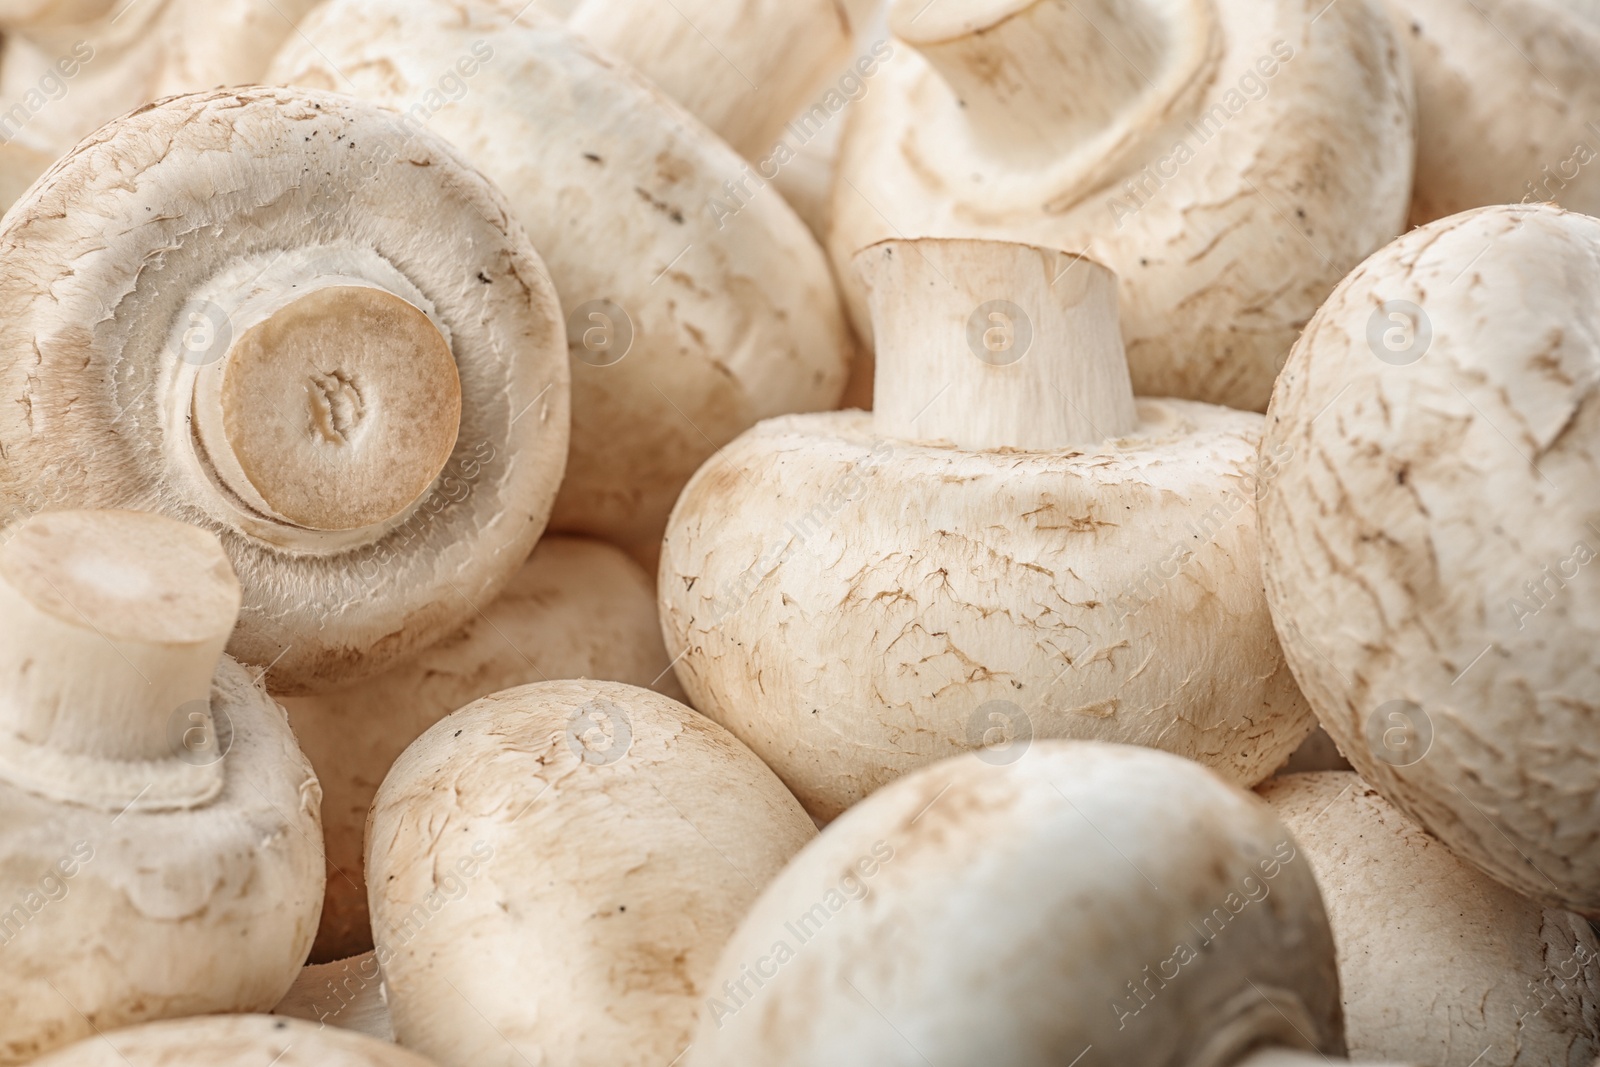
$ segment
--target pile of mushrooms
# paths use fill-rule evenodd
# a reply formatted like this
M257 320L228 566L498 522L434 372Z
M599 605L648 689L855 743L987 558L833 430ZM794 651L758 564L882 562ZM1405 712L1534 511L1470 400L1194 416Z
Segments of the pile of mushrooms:
M1008 1067L1600 1067L1600 217L1600 87L1600 0L0 0L0 1064L51 1067L912 1067L980 1063Z

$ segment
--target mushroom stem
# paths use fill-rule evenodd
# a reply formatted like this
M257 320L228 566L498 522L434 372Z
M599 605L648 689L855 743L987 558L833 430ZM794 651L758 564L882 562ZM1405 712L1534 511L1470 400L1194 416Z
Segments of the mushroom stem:
M128 511L63 511L40 514L22 525L0 550L0 779L56 798L82 801L101 792L118 796L125 785L163 797L215 791L197 775L172 790L162 785L159 765L178 761L177 772L217 762L214 758L185 759L178 749L194 737L211 743L210 695L212 679L237 617L242 593L230 565L215 536L167 518Z
M894 0L889 21L894 34L916 48L942 76L964 108L973 137L993 154L1014 160L1052 160L1125 128L1141 126L1146 117L1168 106L1200 73L1212 48L1212 21L1206 0L966 0L929 6L925 0Z
M868 289L877 349L873 426L877 434L901 439L946 440L969 450L1059 450L1119 437L1131 432L1138 423L1118 319L1116 274L1086 257L1009 242L956 239L896 239L869 246L853 259Z

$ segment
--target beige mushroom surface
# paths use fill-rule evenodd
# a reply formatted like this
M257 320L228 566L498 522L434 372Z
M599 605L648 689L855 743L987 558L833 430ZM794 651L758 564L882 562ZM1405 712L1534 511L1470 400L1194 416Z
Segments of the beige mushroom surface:
M355 93L406 113L408 123L447 138L505 190L514 217L527 229L551 270L567 320L574 397L571 457L552 528L610 539L652 566L671 504L695 469L721 446L763 417L832 407L844 387L850 351L848 331L824 253L780 196L758 197L723 226L708 207L747 166L745 160L639 74L598 55L573 33L515 0L405 0L377 7L359 0L331 0L309 18L273 64L272 79Z
M328 887L313 961L338 960L372 948L363 863L364 833L373 799L388 770L408 745L441 719L480 697L519 685L556 679L593 678L652 688L674 698L681 695L662 644L651 578L620 549L591 539L551 536L542 539L506 588L461 629L382 675L331 692L283 701L297 735L322 782Z
M0 1064L24 1063L60 1046L119 1026L188 1014L269 1009L292 984L310 947L323 887L318 784L283 715L250 672L222 653L240 604L240 588L214 535L160 516L130 511L56 511L14 527L0 552L0 903Z
M253 88L173 98L114 121L60 162L0 222L0 502L25 512L53 506L133 507L161 512L216 532L239 575L245 599L229 652L268 673L274 692L310 692L378 671L457 629L511 577L544 528L564 466L568 432L568 376L557 297L539 257L493 185L434 136L409 128L398 114L346 97L301 89Z
M267 1015L229 1015L181 1019L107 1032L35 1061L38 1067L262 1067L268 1063L276 1067L431 1067L430 1061L410 1051L374 1038Z
M732 731L774 768L814 816L826 821L901 774L962 751L996 746L995 760L1032 738L1081 738L1151 745L1205 762L1239 784L1252 785L1274 772L1315 725L1274 640L1259 572L1253 508L1285 457L1259 451L1261 416L1191 401L1133 398L1117 326L1115 278L1093 261L1001 241L888 241L861 254L875 303L880 351L876 411L786 417L759 424L706 464L682 494L669 527L658 580L663 630L681 682L694 705Z
M1360 775L1450 849L1503 883L1540 901L1600 916L1600 706L1600 665L1593 654L1600 627L1594 558L1600 547L1600 391L1600 324L1593 295L1600 283L1600 221L1545 205L1477 209L1416 229L1373 256L1340 285L1303 335L1273 397L1263 450L1293 452L1259 510L1263 572L1283 650L1318 718Z
M1457 857L1386 802L1376 790L1348 771L1288 775L1265 784L1260 792L1287 825L1316 878L1328 915L1339 965L1346 1038L1354 1059L1406 1059L1439 1067L1562 1067L1588 1063L1600 1050L1600 944L1587 922L1573 913L1543 906L1507 889Z
M397 1040L451 1067L560 1063L576 1067L658 1067L683 1054L718 951L758 892L815 833L811 821L770 770L728 733L685 706L649 691L612 682L559 681L519 687L477 701L431 728L395 763L374 804L366 859L377 951Z
M273 1015L290 1017L353 1031L392 1042L394 1033L383 991L383 978L374 950L346 958L304 967L289 990L272 1010Z
M1400 231L1406 218L1414 153L1411 85L1406 57L1379 0L1310 4L1295 0L1096 0L974 0L959 4L898 0L890 6L890 28L899 39L894 57L851 113L840 158L829 245L859 335L872 336L865 292L850 273L851 258L859 249L892 236L983 237L1023 241L1084 253L1108 265L1120 278L1124 336L1135 391L1264 410L1277 372L1299 331L1345 272Z

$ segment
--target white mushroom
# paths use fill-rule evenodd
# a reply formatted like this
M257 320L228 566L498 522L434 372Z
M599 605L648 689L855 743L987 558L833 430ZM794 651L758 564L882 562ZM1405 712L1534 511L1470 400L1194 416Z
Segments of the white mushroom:
M20 1063L99 1030L182 1014L269 1009L292 983L311 944L323 886L318 784L279 709L245 669L222 653L241 601L238 583L215 536L163 517L126 511L58 511L17 526L0 551L0 959L0 1064Z
M1409 221L1414 227L1471 208L1494 204L1553 201L1586 214L1600 214L1600 26L1578 0L1388 0L1398 35L1407 45L1416 84L1417 162Z
M1189 761L1143 748L1093 743L1044 742L1003 768L969 754L922 769L871 796L827 828L764 891L729 942L709 984L686 1067L886 1067L994 1063L1017 1067L1183 1064L1235 1067L1321 1062L1343 1051L1334 945L1310 868L1268 806Z
M435 726L407 750L386 778L373 808L367 858L375 937L397 1039L448 1067L489 1067L557 1063L572 1067L664 1067L683 1053L717 953L759 891L815 832L805 813L767 768L724 730L676 701L618 683L565 681L530 685L482 698Z
M584 538L546 537L500 595L458 631L382 675L328 693L283 701L296 732L323 785L328 888L313 959L321 962L349 957L372 947L362 860L366 820L376 791L394 761L409 744L445 716L480 697L515 686L552 679L594 678L658 688L668 697L681 697L662 643L651 579L620 549Z
M1263 567L1273 618L1291 666L1319 719L1362 777L1447 846L1503 883L1537 899L1600 917L1600 660L1600 604L1592 562L1600 550L1600 510L1593 489L1600 477L1600 327L1593 296L1600 285L1600 221L1544 205L1477 209L1413 231L1369 259L1338 287L1299 341L1274 395L1263 454L1293 453L1260 509Z
M568 318L574 396L572 452L552 528L604 537L652 564L672 501L697 467L738 433L772 414L830 408L845 386L849 335L824 255L779 196L755 197L732 219L717 217L706 206L748 167L745 161L639 75L597 57L578 38L515 0L401 0L377 6L361 0L331 0L311 16L274 64L273 79L354 92L404 111L409 124L439 133L476 161L502 189L548 263Z
M1300 328L1346 270L1401 230L1410 188L1413 147L1408 67L1379 0L1310 4L1297 0L967 0L961 3L895 0L889 26L904 44L851 115L840 162L830 246L860 336L871 336L865 296L847 269L855 251L889 236L991 237L1086 252L1117 271L1122 287L1123 329L1135 391L1264 409L1274 377Z
M826 820L900 774L963 750L1063 737L1149 744L1199 760L1248 786L1272 773L1315 725L1273 639L1256 556L1254 497L1269 490L1280 456L1258 460L1260 416L1190 401L1133 399L1117 325L1115 278L1100 264L1023 245L933 239L884 242L858 257L873 297L880 346L876 410L774 419L748 432L699 472L678 501L664 546L658 591L668 648L693 704L735 733L775 769L813 815Z
M1587 922L1572 913L1543 907L1514 893L1464 863L1384 801L1377 791L1348 771L1280 776L1260 791L1289 828L1317 880L1331 925L1338 962L1347 1043L1354 1059L1410 1059L1436 1067L1560 1067L1589 1062L1600 1052L1600 947Z
M37 1061L35 1067L265 1067L431 1067L430 1062L417 1054L373 1038L339 1030L313 1026L306 1022L262 1015L228 1016L180 1019L119 1030L89 1039Z
M302 692L374 672L460 627L510 577L540 535L562 473L567 437L568 378L557 299L537 255L494 187L435 138L375 106L314 91L257 88L176 98L128 116L81 144L5 216L0 232L0 500L15 506L131 506L162 512L218 532L244 587L244 609L229 652L264 669L275 692Z

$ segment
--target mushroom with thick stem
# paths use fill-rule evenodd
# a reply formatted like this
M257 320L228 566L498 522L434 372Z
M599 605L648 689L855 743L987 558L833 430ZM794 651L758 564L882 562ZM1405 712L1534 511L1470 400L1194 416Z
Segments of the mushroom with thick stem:
M1261 793L1292 832L1319 885L1333 935L1338 964L1347 1044L1356 1059L1410 1059L1436 1067L1560 1067L1590 1062L1600 1051L1600 946L1588 924L1575 914L1541 906L1507 889L1464 862L1398 812L1356 775L1347 771L1280 776L1262 787Z
M1010 1067L1182 1064L1198 1067L1260 1067L1319 1062L1344 1051L1333 940L1310 868L1269 806L1190 761L1141 747L1079 742L1042 742L1006 767L969 754L926 767L876 793L822 831L763 892L730 939L710 981L686 1067L924 1067L929 1063L1002 1063Z
M273 65L273 79L349 91L405 111L408 121L444 136L473 159L505 190L514 212L545 258L568 315L573 395L572 450L551 528L603 537L652 566L671 504L694 470L722 445L763 417L832 407L845 385L850 339L825 255L779 196L756 196L731 220L716 217L708 208L747 167L745 161L637 73L599 58L575 35L514 0L398 0L377 7L362 0L332 0L312 14ZM443 77L456 87L450 101L439 89Z
M900 774L945 756L1005 741L1012 753L1032 737L1097 739L1157 746L1214 766L1228 779L1251 786L1277 768L1314 725L1272 635L1256 557L1255 496L1269 490L1276 459L1258 460L1261 416L1191 401L1133 398L1117 323L1115 277L1093 260L1001 242L929 239L884 242L858 257L871 289L880 341L877 410L791 417L762 423L710 461L687 487L669 525L658 585L663 629L682 684L695 706L731 730L773 767L812 813L825 821Z
M1116 270L1122 287L1123 329L1135 391L1264 410L1275 375L1302 325L1347 270L1402 229L1410 187L1413 147L1409 71L1379 0L1310 5L1298 0L1095 0L969 0L956 4L895 0L889 26L905 44L852 112L841 153L829 244L860 336L871 337L865 294L848 270L856 251L888 236L986 237L1026 241L1087 253Z
M1595 560L1600 541L1600 332L1593 294L1600 285L1600 221L1547 206L1501 206L1466 212L1413 231L1373 256L1338 287L1297 344L1269 409L1263 455L1293 453L1258 510L1266 590L1283 650L1318 718L1362 778L1461 857L1524 895L1600 917L1600 763L1600 664L1592 653L1600 634Z
M0 1064L20 1063L101 1029L193 1013L269 1009L291 985L310 946L323 887L318 784L280 709L245 669L222 653L240 605L240 587L215 536L161 516L129 511L60 511L39 515L14 528L0 551L0 875Z
M560 1063L574 1067L661 1067L683 1054L716 954L762 886L816 833L808 817L769 769L720 727L674 700L620 683L564 681L523 686L479 700L436 725L406 751L385 780L373 807L367 861L374 932L397 1040L451 1067Z
M263 1015L226 1015L172 1020L112 1031L79 1043L36 1061L37 1067L261 1067L269 1064L273 1067L432 1067L431 1062L415 1053L378 1039L313 1025L303 1021Z
M681 696L662 644L651 578L620 549L588 538L545 537L503 592L460 630L380 676L320 695L283 699L295 731L322 784L328 886L313 961L324 962L351 956L372 948L363 867L363 844L368 811L386 772L411 742L451 712L489 693L548 679L593 678L657 688L667 697Z
M455 630L495 594L530 551L548 517L566 459L568 378L558 300L540 259L494 187L435 137L409 128L397 114L342 96L294 89L256 88L175 98L125 117L81 144L4 217L0 237L0 502L21 506L131 506L162 512L218 532L244 587L244 606L229 652L263 669L274 692L308 692L377 671Z

